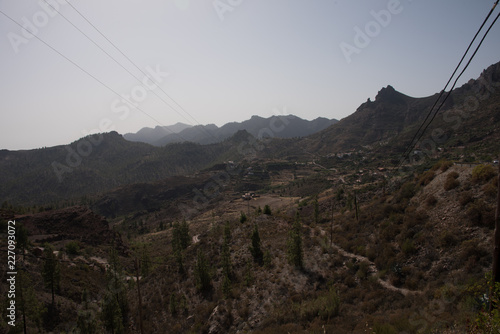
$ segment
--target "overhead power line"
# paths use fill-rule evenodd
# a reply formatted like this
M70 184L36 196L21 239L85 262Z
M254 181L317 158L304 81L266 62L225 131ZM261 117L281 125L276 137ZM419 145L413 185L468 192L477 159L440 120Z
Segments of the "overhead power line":
M500 0L497 0L491 9L473 38L458 64L449 79L442 91L440 93L430 110L413 137L398 163L395 170L402 166L404 162L408 157L411 151L417 144L444 104L448 98L450 96L458 81L470 64L489 32L500 16L500 12L490 25L467 63L455 80L452 86L441 102L437 110L433 113L434 109L444 94L449 84L457 72L477 37L494 11ZM429 122L426 121L431 117Z
M120 98L127 102L129 105L138 110L160 125L164 126L161 122L146 112L127 98L121 95L115 90L98 78L72 60L68 57L36 35L32 34L19 23L7 14L0 9L0 13L27 32L37 39L49 48L55 52L66 60L93 79ZM184 140L178 133L177 135Z
M67 0L68 5L81 17L96 31L125 58L139 71L146 77L149 76L129 57L114 43L105 35L84 15L72 4ZM134 75L121 64L94 41L86 34L62 14L58 11L60 15L81 33L102 51L137 80L140 82L142 81ZM154 78L150 78L156 85L181 111L187 115L193 120L196 125L202 125L187 111L174 99L168 94ZM180 116L186 120L187 122L191 124L191 122L175 108L171 104L166 101L155 92L151 90L157 97ZM216 139L210 132L203 127L200 127L200 129L213 138ZM57 9L53 7L45 0L44 0L47 4L57 11ZM186 139L180 138L184 140Z

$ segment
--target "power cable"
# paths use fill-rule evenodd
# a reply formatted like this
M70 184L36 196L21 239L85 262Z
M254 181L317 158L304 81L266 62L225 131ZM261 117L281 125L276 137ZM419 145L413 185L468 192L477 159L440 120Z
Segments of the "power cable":
M129 99L122 96L116 91L112 88L83 68L75 62L66 56L46 42L36 35L32 34L20 24L12 18L7 14L0 9L0 13L27 32L58 54L76 67L96 81L109 90L119 97L126 101L129 105L138 110L153 120L158 124L163 126L161 122L146 112L141 108L137 106L131 101ZM184 140L178 133L177 135Z
M66 0L67 4L77 13L95 30L124 57L139 71L145 76L148 77L146 73L132 60L114 43L105 35L76 8L71 4L69 0ZM202 125L188 112L174 99L161 87L159 83L152 78L150 78L165 95L183 112L187 115L193 120L195 124ZM153 92L156 96L182 117L189 123L190 122L186 117L182 115L174 108L170 104L164 100L154 92ZM217 138L211 133L202 126L199 128L213 138L217 140ZM89 39L92 40L90 38L72 23L70 22L77 29ZM93 41L92 42L102 50L103 49ZM109 54L103 50L108 56ZM140 80L134 76L137 80L141 81ZM52 8L57 11L53 6ZM132 74L127 70L128 73ZM46 3L48 1L44 0ZM116 60L112 58L115 62Z
M91 38L83 31L72 22L56 8L46 0L43 0L46 4L56 11L60 16L70 24L91 42L112 60L143 86L142 81L129 70L119 62L96 42ZM179 113L166 101L161 97L150 87L146 86L146 88L159 98L163 102L169 107L176 112L187 121L190 122L184 116ZM155 83L158 88L160 88L159 84L155 80L139 69L144 76ZM168 130L173 134L176 134L172 130ZM186 139L180 138L184 140Z
M497 16L486 32L478 46L465 67L454 82L453 86L448 93L432 117L430 121L425 127L421 133L420 132L424 125L432 114L433 110L439 101L442 97L447 87L452 80L473 44L475 40L494 11L496 7L500 0L497 0L491 9L478 30L469 45L462 57L445 86L434 103L426 117L418 129L410 142L408 147L405 150L400 160L396 166L395 170L399 169L403 163L408 157L411 151L423 135L428 127L432 122L439 111L451 93L456 84L458 80L464 72L474 57L486 36L489 32L491 28L495 23L499 16ZM415 142L415 140L418 136L418 138Z

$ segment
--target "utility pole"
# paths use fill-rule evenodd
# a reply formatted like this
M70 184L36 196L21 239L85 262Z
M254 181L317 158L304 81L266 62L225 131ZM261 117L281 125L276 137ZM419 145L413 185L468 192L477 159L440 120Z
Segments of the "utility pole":
M500 163L498 163L498 172L497 195L497 205L495 215L495 223L494 242L493 263L493 267L492 272L493 280L490 292L490 300L494 299L493 298L492 293L493 295L495 283L500 282ZM490 302L490 313L493 309L493 304L494 303Z
M139 268L138 260L139 259L135 258L135 265L137 285L138 297L139 313L140 333L142 334L144 333L143 329L142 312L142 301L140 289L140 285Z

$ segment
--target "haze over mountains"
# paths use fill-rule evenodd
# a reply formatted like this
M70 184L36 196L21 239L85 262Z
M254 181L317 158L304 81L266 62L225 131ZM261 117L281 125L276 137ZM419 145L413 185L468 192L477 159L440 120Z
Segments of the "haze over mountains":
M181 123L169 126L158 126L154 128L144 128L135 133L128 133L123 136L126 140L144 142L156 146L162 146L171 143L188 141L203 144L208 144L218 142L230 137L240 130L244 130L248 132L256 138L271 137L283 138L304 137L324 129L338 121L334 119L331 120L323 117L319 117L311 121L305 120L293 115L282 115L265 118L258 116L254 116L250 119L242 122L232 122L219 127L214 124L192 126Z
M181 123L171 127L171 131L180 131L178 135L161 136L162 128L144 129L138 133L122 136L115 132L85 137L68 145L34 150L12 151L0 150L0 198L15 203L49 203L62 198L79 197L108 191L116 187L139 182L155 182L174 175L186 175L228 160L241 161L255 158L306 161L313 156L322 157L330 156L340 152L354 151L376 156L379 164L402 152L427 114L437 95L421 98L414 98L398 92L391 85L379 91L375 100L365 102L351 115L338 122L321 118L309 122L291 115L266 118L255 116L243 123L229 123L219 128L214 125L210 126L187 127ZM468 144L467 149L476 154L492 152L497 148L500 136L500 62L486 69L477 80L473 80L454 91L423 140L430 138L431 151L436 151L438 147L451 150ZM144 143L127 141L123 138L148 141L163 147L157 147ZM179 141L179 135L194 142L164 144L170 141ZM265 138L275 136L259 142L259 135Z

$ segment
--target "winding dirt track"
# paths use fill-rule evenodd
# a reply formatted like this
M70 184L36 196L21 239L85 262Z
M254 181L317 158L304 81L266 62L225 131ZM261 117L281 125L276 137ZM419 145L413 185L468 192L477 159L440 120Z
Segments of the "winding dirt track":
M352 253L349 252L332 242L332 246L341 254L346 257L354 258L361 262L365 262L369 264L370 272L373 275L378 275L378 270L375 264L367 258L363 256ZM377 281L380 285L389 290L400 293L405 296L412 294L417 294L422 292L419 291L414 291L404 288L399 288L384 280L377 276ZM325 235L326 233L322 228L320 234Z

